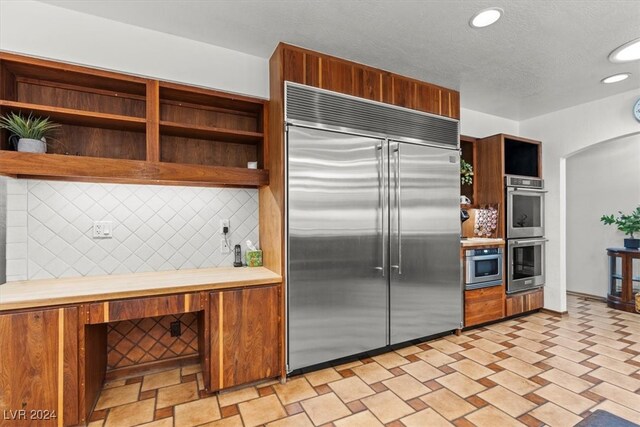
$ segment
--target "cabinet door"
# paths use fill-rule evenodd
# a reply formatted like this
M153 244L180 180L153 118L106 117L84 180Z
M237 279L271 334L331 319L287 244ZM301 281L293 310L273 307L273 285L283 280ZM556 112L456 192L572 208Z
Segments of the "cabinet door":
M3 413L0 425L37 425L41 426L58 425L75 425L78 421L78 385L77 376L78 352L77 343L78 315L77 308L61 308L0 315L0 348L2 353L0 367L0 409Z
M279 357L280 330L279 323L279 285L212 292L210 296L211 366L211 390L217 390L277 376L280 372Z
M504 296L505 294L504 285L465 291L465 327L476 325L504 318Z

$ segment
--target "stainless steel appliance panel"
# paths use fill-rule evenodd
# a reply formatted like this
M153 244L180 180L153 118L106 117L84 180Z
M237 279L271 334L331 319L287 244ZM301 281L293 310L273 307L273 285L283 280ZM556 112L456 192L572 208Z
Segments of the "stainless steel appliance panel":
M507 187L507 238L522 238L539 237L544 236L544 190L519 188Z
M503 253L502 248L489 248L485 249L465 250L465 290L474 289L502 283L503 271Z
M462 284L460 268L459 171L459 152L423 145L390 141L390 259L391 268L390 295L390 343L394 344L458 328L462 319Z
M287 138L288 146L288 357L289 369L293 370L387 345L388 309L388 289L385 271L388 244L385 189L386 162L384 140L322 130L289 126Z
M541 238L537 239L508 240L508 268L507 293L514 293L532 289L543 286L545 281L545 244L547 239Z

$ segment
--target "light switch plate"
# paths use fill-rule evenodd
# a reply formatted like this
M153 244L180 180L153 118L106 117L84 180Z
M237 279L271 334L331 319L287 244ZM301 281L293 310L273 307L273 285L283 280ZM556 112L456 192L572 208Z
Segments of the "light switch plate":
M112 221L93 221L93 239L103 239L112 238L113 229L113 225Z
M230 248L228 244L227 243L226 239L222 238L220 241L220 250L221 254L229 254L230 252Z

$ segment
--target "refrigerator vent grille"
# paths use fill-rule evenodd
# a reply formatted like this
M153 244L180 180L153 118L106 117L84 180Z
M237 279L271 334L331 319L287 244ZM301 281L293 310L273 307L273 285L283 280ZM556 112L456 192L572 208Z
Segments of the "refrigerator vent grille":
M458 121L372 101L365 100L324 90L286 82L286 120L297 120L357 130L384 134L390 137L410 138L428 142L432 142L454 146L458 146Z

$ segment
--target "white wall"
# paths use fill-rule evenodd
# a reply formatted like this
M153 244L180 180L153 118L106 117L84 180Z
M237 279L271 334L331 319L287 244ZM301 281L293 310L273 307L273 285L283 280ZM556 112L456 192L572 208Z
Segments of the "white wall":
M543 173L545 180L545 186L548 191L546 199L546 235L549 240L546 255L546 268L545 308L558 311L566 311L566 286L567 280L566 255L566 158L578 151L600 142L611 140L625 136L640 133L640 124L632 117L632 106L640 96L640 88L596 101L579 105L520 122L520 134L529 138L537 139L543 141ZM637 173L627 176L630 180L639 178Z
M604 226L599 219L603 214L616 213L620 210L627 213L640 204L640 178L638 174L640 163L640 134L596 144L567 158L566 164L567 214L567 290L602 297L606 297L608 282L608 259L605 254L605 247L622 247L624 233L617 231L616 226Z
M211 45L82 13L69 10L30 0L18 1L0 0L0 49L36 56L169 80L210 87L226 91L268 98L268 63L266 59Z
M233 252L223 255L220 250L220 219L230 219L229 245L241 244L244 249L246 240L258 241L258 190L248 189L82 183L23 179L8 179L9 204L8 221L7 281L82 276L229 266L233 264ZM93 221L113 221L112 239L93 239Z
M481 138L501 133L519 136L519 122L469 109L461 108L460 131L461 135Z

